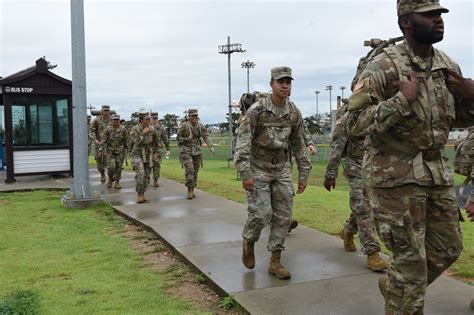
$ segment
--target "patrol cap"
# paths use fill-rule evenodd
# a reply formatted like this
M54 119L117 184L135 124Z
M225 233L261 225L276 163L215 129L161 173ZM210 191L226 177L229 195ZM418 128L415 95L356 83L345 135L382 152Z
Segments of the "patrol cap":
M158 112L151 112L150 115L152 118L157 117L158 117Z
M120 120L120 116L117 114L115 114L111 116L111 119L114 120Z
M281 67L276 67L271 69L271 77L273 80L277 80L288 77L289 78L292 80L293 80L292 75L292 71L290 67L283 66Z
M449 11L448 9L440 5L439 0L397 0L397 13L399 17L408 13L420 13L439 10L443 13L448 13Z
M149 112L140 112L139 115L140 118L143 119L150 119L150 117Z
M110 105L102 105L102 106L101 110L104 111L110 111Z
M191 116L198 116L198 110L196 109L188 109L188 115Z

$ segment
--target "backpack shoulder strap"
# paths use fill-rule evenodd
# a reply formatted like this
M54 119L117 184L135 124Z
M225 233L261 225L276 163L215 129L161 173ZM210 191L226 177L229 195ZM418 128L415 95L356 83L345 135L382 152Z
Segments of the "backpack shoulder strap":
M263 110L265 105L264 103L266 99L264 98L259 98L257 102L253 105L251 106L251 110L255 112L257 117L257 123L254 134L255 137L259 135L259 134L263 128L264 119L262 117L264 110Z
M395 67L398 73L399 79L401 81L408 81L410 77L411 67L411 63L409 58L402 45L394 45L396 46L391 46L384 49L385 52L391 60Z

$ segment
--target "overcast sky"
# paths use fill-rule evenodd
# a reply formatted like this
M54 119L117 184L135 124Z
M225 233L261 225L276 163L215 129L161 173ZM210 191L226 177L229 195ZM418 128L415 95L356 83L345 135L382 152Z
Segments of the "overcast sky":
M292 67L294 78L292 98L301 109L304 116L313 115L316 110L315 90L319 90L319 112L329 111L329 95L324 86L333 85L333 107L336 95L341 95L340 86L347 86L344 96L349 96L349 88L359 58L369 50L363 46L363 41L374 37L385 38L401 36L396 20L396 0L359 1L355 0L307 1L127 1L85 0L87 85L87 102L98 108L103 104L109 104L120 114L128 119L131 112L144 108L158 111L162 117L165 113L182 114L185 108L194 107L199 109L201 118L205 123L224 122L228 104L227 73L227 56L218 54L218 45L225 44L229 35L232 43L241 43L246 52L232 54L232 99L238 99L246 90L246 72L240 64L247 59L256 63L256 67L250 70L250 90L269 91L270 68L285 65ZM5 76L34 64L35 60L43 56L58 67L52 71L71 80L70 6L68 0L44 1L0 0L0 76ZM474 5L472 0L441 0L442 4L450 9L450 13L443 15L446 29L444 41L436 45L459 63L465 76L474 77L473 23Z

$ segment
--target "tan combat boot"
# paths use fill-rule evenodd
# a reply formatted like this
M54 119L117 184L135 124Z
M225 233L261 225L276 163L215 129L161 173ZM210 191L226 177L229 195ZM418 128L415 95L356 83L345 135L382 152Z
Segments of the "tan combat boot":
M105 173L101 173L100 181L103 183L103 182L107 182L106 181Z
M192 187L188 187L187 194L187 199L191 200L192 198L193 200L193 189Z
M107 188L111 188L112 186L112 180L109 176L109 178L107 182Z
M269 266L268 272L273 275L280 279L289 279L291 276L287 269L286 269L282 266L280 262L281 254L281 250L277 250L272 252L272 254Z
M374 271L380 271L387 268L387 263L380 257L379 252L375 252L373 253L368 255L367 258L367 267Z
M343 228L338 234L339 237L343 240L344 244L344 249L347 251L352 252L356 251L356 246L354 243L354 234L348 233L347 232L345 228Z
M289 227L288 233L289 233L299 225L297 224L299 224L297 220L292 220Z
M115 185L115 189L121 189L122 188L119 182L119 180L116 180Z
M379 279L378 284L379 289L384 299L385 310L385 314L388 315L390 315L389 311L388 302L388 294L386 288L386 286L388 279L387 277L383 277Z
M158 179L155 179L154 182L154 187L159 187L160 186L158 182Z
M254 246L254 242L250 242L245 240L243 242L243 248L242 261L245 267L249 269L253 269L255 266Z
M142 193L138 193L137 202L137 203L141 204L145 202L144 198L144 194Z

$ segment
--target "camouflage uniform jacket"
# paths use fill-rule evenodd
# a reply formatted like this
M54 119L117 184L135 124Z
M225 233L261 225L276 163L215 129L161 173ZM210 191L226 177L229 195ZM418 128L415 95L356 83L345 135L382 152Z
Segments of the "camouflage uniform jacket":
M144 163L152 161L153 148L157 146L158 139L155 132L151 126L149 128L150 130L147 134L143 133L144 127L140 124L138 124L132 128L130 135L129 142L129 146L131 153L132 158L137 157L142 159Z
M474 103L455 98L447 89L443 69L448 68L460 73L459 67L450 57L435 48L430 62L415 56L408 43L404 43L387 48L370 63L362 73L349 100L349 135L354 136L366 136L367 150L364 157L364 172L370 187L391 187L414 183L422 186L445 185L453 185L452 175L444 148L447 141L449 132L454 126L465 127L474 123ZM393 83L399 79L407 81L411 71L415 71L420 83L420 95L411 105Z
M153 126L154 131L158 140L157 145L154 149L154 153L158 153L162 152L163 144L168 152L170 149L170 145L168 137L166 133L166 131L162 125L158 123L158 124Z
M298 166L299 180L307 180L312 166L306 153L305 132L303 120L300 112L294 104L288 101L282 108L276 106L272 103L270 95L250 107L242 121L239 128L237 146L235 157L235 163L242 179L250 179L255 168L271 171L290 167L290 154L292 153Z
M107 152L116 154L120 153L124 153L127 148L128 142L128 132L124 126L113 127L112 125L109 125L104 131L101 137L101 144L105 146Z
M305 144L307 147L311 145L315 146L312 136L307 127L306 124L303 123L305 134Z
M206 128L202 123L198 122L194 125L189 121L184 121L181 125L177 133L177 141L180 148L180 154L189 154L194 156L202 154L202 147L201 149L202 142L202 138L209 148L212 148L213 146ZM189 142L188 138L191 132L194 137Z
M91 124L89 130L89 138L91 141L91 143L95 144L95 140L96 140L100 141L103 133L107 126L111 125L111 119L105 120L101 117L103 116L98 116Z
M337 179L340 161L345 157L344 170L344 175L347 177L361 177L361 168L364 151L364 137L353 138L349 137L347 130L347 118L348 120L347 106L342 106L338 111L336 121L336 125L333 134L330 157L325 173L325 179Z

